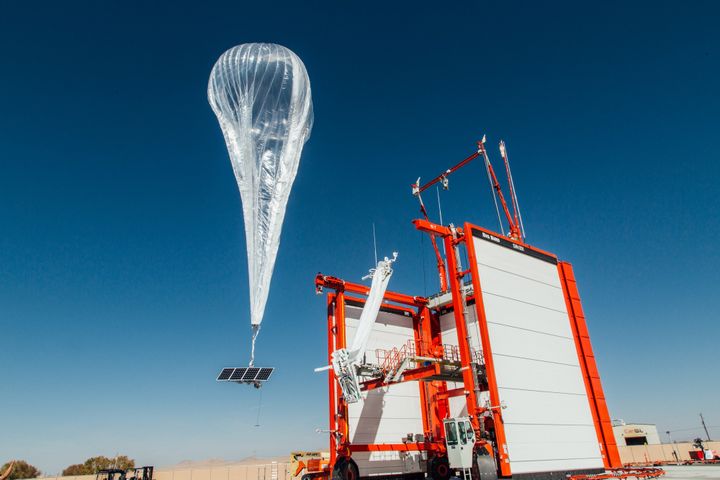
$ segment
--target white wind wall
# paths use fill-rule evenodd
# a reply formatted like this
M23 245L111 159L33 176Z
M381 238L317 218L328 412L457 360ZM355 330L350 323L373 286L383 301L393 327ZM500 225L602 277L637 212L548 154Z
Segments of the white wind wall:
M603 464L597 436L592 417L556 263L529 255L481 238L473 238L482 293L500 399L508 407L502 411L512 474L534 472L602 468Z

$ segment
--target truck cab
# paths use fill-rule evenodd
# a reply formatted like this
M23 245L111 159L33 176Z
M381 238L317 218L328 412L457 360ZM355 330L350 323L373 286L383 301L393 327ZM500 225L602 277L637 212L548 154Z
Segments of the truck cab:
M468 417L458 417L444 420L445 437L449 466L454 469L471 469L473 466L473 461L475 450L475 433Z

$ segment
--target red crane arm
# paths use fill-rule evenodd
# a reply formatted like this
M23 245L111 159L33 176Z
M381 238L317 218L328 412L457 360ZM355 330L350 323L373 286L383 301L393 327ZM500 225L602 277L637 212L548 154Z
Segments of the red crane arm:
M506 167L511 198L514 212L514 217L510 212L497 177L491 164L484 145L485 137L479 142L477 151L460 162L421 186L419 180L412 187L412 194L418 197L421 212L425 220L429 223L429 217L421 197L423 192L440 181L446 189L448 176L480 156L483 156L493 189L497 192L499 199L508 222L510 231L509 236L517 240L522 240L517 203L513 186L506 154L502 144L501 151ZM448 288L446 266L441 254L434 234L430 233L430 237L436 260L441 292L446 292Z
M421 186L417 184L413 185L413 194L417 195L423 192L428 188L446 178L450 174L461 168L476 158L481 154L479 150L473 154L454 166L439 175L430 181L425 184Z
M483 156L485 160L486 166L491 177L493 187L496 191L510 228L510 237L517 240L521 240L520 230L512 215L509 210L507 203L502 192L502 190L496 175L487 155L483 142L479 142L478 147L479 151Z

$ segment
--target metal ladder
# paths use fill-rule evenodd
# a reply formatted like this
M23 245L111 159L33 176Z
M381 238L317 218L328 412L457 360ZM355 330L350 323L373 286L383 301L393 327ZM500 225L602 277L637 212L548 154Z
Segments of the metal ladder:
M470 468L462 468L462 480L473 480L472 477L472 469Z

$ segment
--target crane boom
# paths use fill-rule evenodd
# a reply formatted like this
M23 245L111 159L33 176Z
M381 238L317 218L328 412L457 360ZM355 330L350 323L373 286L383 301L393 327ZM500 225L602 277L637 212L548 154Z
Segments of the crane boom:
M499 149L505 165L509 188L509 192L511 197L511 202L513 206L513 213L515 225L518 226L523 240L525 237L525 233L523 223L516 191L509 163L505 142L501 140L499 144Z
M506 169L511 204L513 212L511 213L494 170L490 161L485 147L486 137L477 143L477 151L424 184L420 185L420 178L417 179L416 183L411 185L413 195L418 197L421 212L426 221L430 221L428 214L421 196L422 193L435 184L441 183L444 189L448 189L448 176L482 155L493 192L493 198L498 197L509 226L509 237L516 240L523 241L525 236L520 211L504 142L500 141L500 150ZM436 260L441 293L448 292L447 273L445 262L440 252L435 235L431 234L430 238ZM501 223L499 211L498 219Z
M491 182L493 187L497 193L499 199L504 213L508 222L510 232L508 237L518 240L522 240L519 227L517 223L510 212L498 180L488 156L485 147L485 137L482 142L478 142L478 150L485 160L486 167L491 178Z
M480 155L480 151L479 150L463 160L459 163L442 173L425 184L421 186L419 184L419 177L417 183L412 186L413 190L413 194L417 196L433 185L439 182L443 182L443 187L447 190L447 179L448 175L456 171L469 163Z

